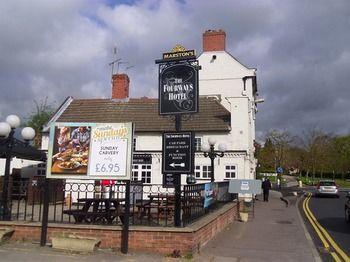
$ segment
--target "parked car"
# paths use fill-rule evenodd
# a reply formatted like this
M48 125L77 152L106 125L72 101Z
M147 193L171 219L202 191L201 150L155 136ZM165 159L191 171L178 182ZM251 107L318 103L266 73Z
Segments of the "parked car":
M318 184L317 185L316 192L316 196L334 196L338 198L339 198L338 189L339 188L333 180L320 180Z
M350 223L350 193L349 191L346 197L345 206L345 219L347 223Z

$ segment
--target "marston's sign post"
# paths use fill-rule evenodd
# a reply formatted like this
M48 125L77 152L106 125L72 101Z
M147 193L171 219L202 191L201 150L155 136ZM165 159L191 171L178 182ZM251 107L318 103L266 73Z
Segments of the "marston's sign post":
M163 59L155 61L159 66L159 115L175 115L175 129L177 133L164 132L163 137L163 146L162 163L163 183L164 187L173 182L175 189L175 202L174 223L176 227L181 227L181 174L193 174L194 170L194 155L193 148L194 134L191 132L181 132L181 118L182 114L192 114L198 112L198 98L199 94L198 89L198 71L200 67L196 58L194 50L187 50L183 47L177 44L172 50L172 52L163 54Z

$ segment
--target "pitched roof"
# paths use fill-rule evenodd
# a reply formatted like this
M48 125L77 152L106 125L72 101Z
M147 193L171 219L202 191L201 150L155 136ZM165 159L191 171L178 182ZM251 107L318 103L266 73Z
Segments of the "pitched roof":
M59 122L131 122L135 123L136 132L153 132L170 131L175 129L175 122L171 117L158 115L158 99L140 98L142 99L131 99L128 101L119 101L108 99L74 99L56 121ZM223 107L215 98L209 98L201 97L199 100L199 113L191 115L187 120L183 117L181 130L202 131L230 131L230 112Z

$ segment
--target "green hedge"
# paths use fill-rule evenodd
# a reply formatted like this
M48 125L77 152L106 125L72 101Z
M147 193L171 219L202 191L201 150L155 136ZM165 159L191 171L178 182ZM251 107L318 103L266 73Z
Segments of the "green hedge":
M343 175L339 173L334 173L334 175L331 171L331 173L322 173L322 175L321 177L321 173L315 173L314 175L310 173L309 173L308 177L310 178L312 177L316 178L329 179L350 179L350 173ZM301 176L304 177L306 177L306 172L301 172Z

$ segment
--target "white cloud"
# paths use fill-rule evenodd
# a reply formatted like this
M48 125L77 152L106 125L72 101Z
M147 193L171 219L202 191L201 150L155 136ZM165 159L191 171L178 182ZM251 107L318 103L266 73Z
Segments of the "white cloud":
M257 133L261 134L272 128L286 129L299 133L302 125L304 131L308 125L318 125L328 131L343 133L350 129L347 107L350 97L350 92L347 86L347 71L350 61L350 35L345 33L350 26L350 3L346 0L340 0L335 3L322 0L316 6L303 1L282 2L277 0L261 1L210 1L140 0L133 3L108 5L100 1L66 0L58 1L36 0L0 1L0 122L9 113L28 115L34 105L33 100L39 101L48 96L49 101L58 105L68 96L80 97L109 97L111 93L110 86L111 69L108 65L114 58L112 52L113 46L117 46L119 59L129 64L119 64L119 72L125 72L127 66L135 66L126 72L131 76L131 97L148 96L157 97L157 66L153 61L178 43L201 53L201 34L207 29L224 29L227 34L227 50L246 66L258 68L258 91L267 101L260 106L257 118Z

